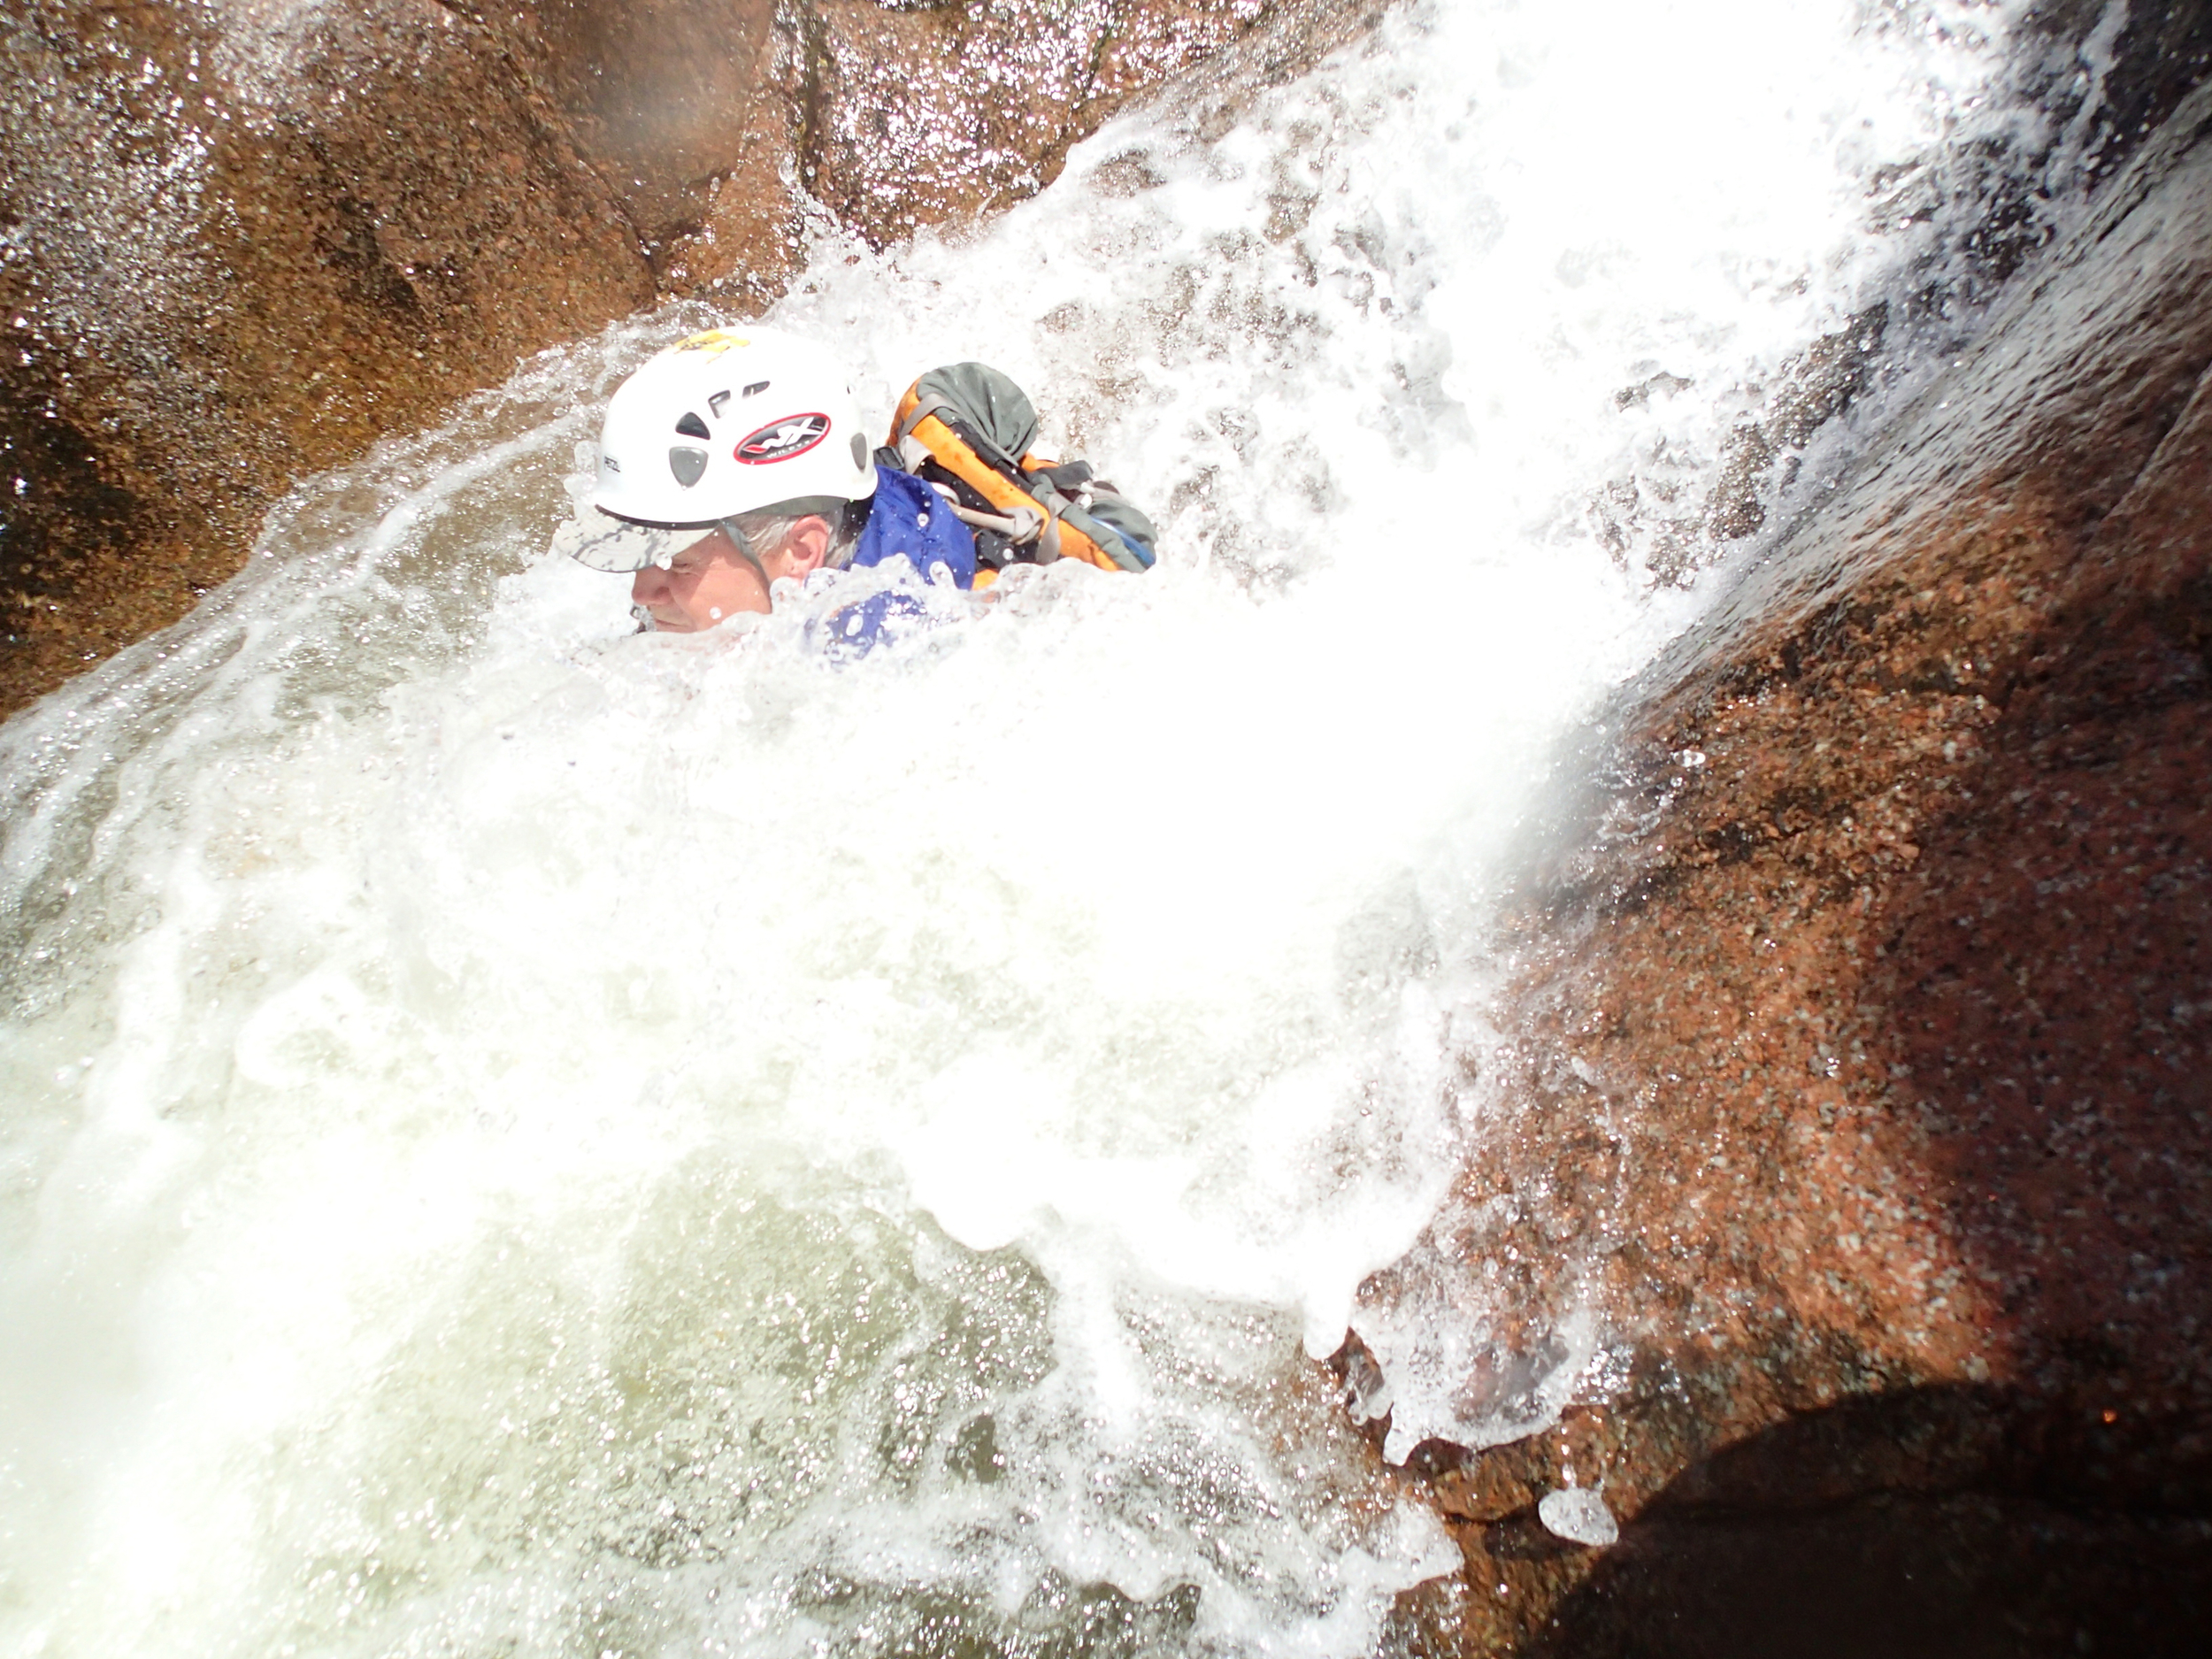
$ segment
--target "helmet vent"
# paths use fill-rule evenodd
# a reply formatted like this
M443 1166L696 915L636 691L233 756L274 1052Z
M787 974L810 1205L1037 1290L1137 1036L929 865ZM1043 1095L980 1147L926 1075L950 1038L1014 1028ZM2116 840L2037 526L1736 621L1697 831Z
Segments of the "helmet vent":
M668 460L671 471L680 486L688 488L697 483L705 472L710 457L706 451L686 446L673 446L668 451Z
M703 439L710 439L711 434L708 427L695 411L687 411L677 423L675 430L680 434Z
M707 400L708 405L714 417L718 420L722 418L726 407L732 397L732 393L726 389L712 395Z
M743 389L742 396L749 398L768 390L771 381L763 380L747 385Z

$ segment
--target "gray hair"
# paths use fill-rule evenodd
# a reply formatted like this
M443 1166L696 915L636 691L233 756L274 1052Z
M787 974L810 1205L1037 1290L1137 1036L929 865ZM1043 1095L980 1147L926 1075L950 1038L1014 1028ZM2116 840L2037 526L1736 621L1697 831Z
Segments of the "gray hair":
M830 534L826 565L841 567L849 557L853 535L848 525L849 514L833 511L794 511L768 509L735 515L721 521L726 530L734 530L741 535L743 547L756 563L780 546L796 526L810 518L825 519Z

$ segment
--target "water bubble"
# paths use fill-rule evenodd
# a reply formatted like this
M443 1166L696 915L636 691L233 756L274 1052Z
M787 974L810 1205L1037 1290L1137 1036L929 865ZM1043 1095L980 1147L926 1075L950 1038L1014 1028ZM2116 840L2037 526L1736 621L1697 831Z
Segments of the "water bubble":
M1538 1502L1538 1517L1546 1529L1563 1540L1594 1548L1609 1547L1617 1541L1619 1535L1617 1522L1601 1496L1593 1490L1569 1488L1548 1493Z

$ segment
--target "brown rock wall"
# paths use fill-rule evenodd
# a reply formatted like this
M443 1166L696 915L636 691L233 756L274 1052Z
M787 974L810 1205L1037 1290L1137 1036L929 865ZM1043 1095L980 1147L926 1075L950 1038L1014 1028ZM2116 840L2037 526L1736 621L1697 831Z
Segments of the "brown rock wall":
M657 291L626 214L539 81L502 34L427 0L379 0L363 6L96 7L36 0L6 26L9 105L0 203L11 232L1 271L15 352L1 406L19 490L5 520L4 592L14 612L0 672L9 705L169 619L237 564L263 509L296 475L344 460L383 432L423 422L528 352L651 302Z
M746 136L754 105L777 95L773 0L632 0L616 6L586 0L534 0L534 27L518 32L536 50L544 81L649 251L663 249L699 231L718 183L733 176L760 178L758 164L749 166ZM498 13L496 0L472 0L466 10L488 20Z

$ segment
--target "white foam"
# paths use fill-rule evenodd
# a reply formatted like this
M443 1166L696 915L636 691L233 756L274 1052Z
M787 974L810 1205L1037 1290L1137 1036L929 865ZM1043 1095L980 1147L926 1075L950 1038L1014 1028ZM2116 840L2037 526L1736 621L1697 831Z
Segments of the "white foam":
M1853 35L1854 7L1419 8L1206 142L1165 111L1120 120L1076 151L1063 183L985 233L879 253L827 242L777 320L850 342L879 412L918 368L971 356L999 363L1164 524L1162 566L1140 580L1056 568L979 619L941 593L941 633L841 670L808 642L818 600L706 638L628 637L620 582L542 557L575 444L618 375L704 313L649 318L540 361L455 423L295 493L251 569L174 632L124 655L0 732L9 970L0 1513L8 1645L55 1653L871 1649L1068 1628L1088 1601L1147 1649L1370 1653L1395 1592L1452 1564L1441 1531L1383 1486L1305 1356L1336 1346L1362 1278L1401 1256L1436 1210L1464 1143L1462 1056L1479 1023L1496 861L1561 730L1695 609L1590 534L1581 503L1623 468L1699 485L1755 381L1853 307L1886 253L1858 224L1867 171L1934 135L1981 60L1964 46ZM1448 1347L1378 1333L1403 1437L1457 1422ZM1613 394L1663 369L1694 391L1624 409Z

